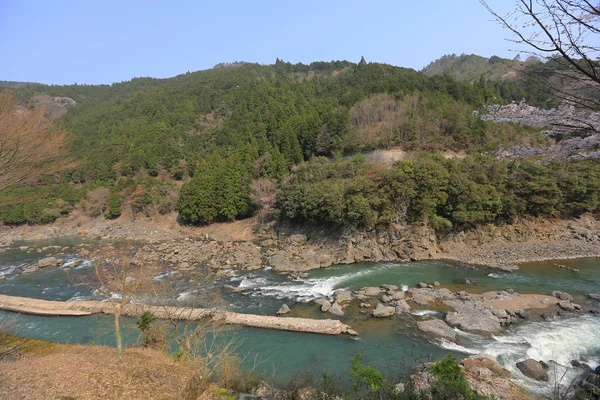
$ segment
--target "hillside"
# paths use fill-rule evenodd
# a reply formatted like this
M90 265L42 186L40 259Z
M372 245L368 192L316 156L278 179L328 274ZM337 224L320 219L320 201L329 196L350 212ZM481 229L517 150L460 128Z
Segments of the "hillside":
M440 229L511 220L519 216L574 212L562 188L557 188L562 201L551 202L552 207L520 207L501 202L503 197L519 203L529 198L539 183L532 183L518 192L504 181L530 172L511 169L501 174L479 166L497 163L493 160L426 158L420 152L433 154L451 151L475 156L497 152L497 148L545 142L536 130L515 125L487 122L474 115L488 102L505 102L503 93L512 88L524 90L520 82L511 82L511 86L499 86L484 79L475 83L459 82L447 75L427 76L414 70L362 61L357 64L341 61L293 65L278 59L274 65L235 63L165 79L139 78L112 85L28 86L16 92L21 102L59 97L73 99L76 105L70 108L57 125L70 133L70 155L75 161L72 169L40 177L39 181L4 191L0 196L0 218L7 224L51 222L63 215L78 214L116 218L123 213L131 217L178 211L184 223L201 224L239 219L263 212L298 221L314 220L370 227L381 223L404 222L433 224ZM410 152L408 159L392 172L357 160L326 167L317 157L340 160L343 155L394 147ZM596 208L594 201L578 200L586 205L573 207L576 213ZM563 179L546 170L543 177L560 183ZM482 210L466 212L471 201L480 205ZM456 170L477 170L477 175L452 173ZM314 168L296 167L314 158ZM399 198L396 185L408 188ZM437 169L443 177L432 180ZM497 164L498 171L504 171L507 165ZM446 176L463 178L448 181ZM455 198L454 191L465 194Z
M511 59L505 59L495 56L488 58L472 54L471 55L463 54L460 55L453 54L449 55L445 55L427 65L421 72L427 76L442 75L446 74L454 78L459 81L476 82L483 76L487 80L492 80L496 81L504 79L513 79L517 77L517 72L523 65L519 58Z

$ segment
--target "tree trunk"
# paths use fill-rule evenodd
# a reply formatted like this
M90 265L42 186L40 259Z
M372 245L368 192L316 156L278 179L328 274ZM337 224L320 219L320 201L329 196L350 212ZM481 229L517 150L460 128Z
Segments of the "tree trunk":
M121 336L120 323L119 319L120 313L116 312L115 311L114 318L115 332L117 348L119 357L122 357L123 355L122 337Z

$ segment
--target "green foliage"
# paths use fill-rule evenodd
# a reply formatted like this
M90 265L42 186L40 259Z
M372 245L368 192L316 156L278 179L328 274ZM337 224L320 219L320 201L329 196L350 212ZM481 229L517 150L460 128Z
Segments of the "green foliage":
M433 386L431 394L433 398L448 399L483 400L485 397L478 395L470 386L464 374L453 356L450 353L447 357L429 367L429 371L437 378L438 384Z
M352 379L353 388L357 394L362 393L362 391L366 389L371 394L382 392L385 387L385 382L380 372L370 366L362 366L362 355L358 352L354 357L350 358L350 375Z
M149 311L144 311L140 316L137 322L136 323L138 327L142 332L146 332L150 329L152 322L154 322L157 318L155 314Z
M218 154L210 156L199 164L192 179L182 187L177 205L177 209L184 222L194 224L209 224L216 221L227 221L251 215L255 207L250 196L250 190L252 161L243 150L227 158L223 158Z
M118 194L114 192L111 192L108 198L108 212L107 216L109 219L113 219L118 218L121 214L121 203Z
M349 224L371 228L377 224L400 222L429 225L439 232L467 229L484 224L504 224L526 216L567 217L577 216L584 212L598 212L600 208L600 165L588 161L554 164L547 166L534 161L516 161L506 162L483 156L449 160L423 153L413 159L398 162L390 169L370 165L361 160L332 162L323 158L301 165L282 186L278 194L277 204L282 218L300 221L307 220L339 224Z

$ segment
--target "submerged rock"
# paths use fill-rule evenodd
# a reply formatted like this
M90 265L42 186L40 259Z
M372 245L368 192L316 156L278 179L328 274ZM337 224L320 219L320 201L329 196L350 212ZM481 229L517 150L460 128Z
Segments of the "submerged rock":
M418 329L424 332L431 333L439 337L447 339L454 341L456 339L456 335L455 331L442 321L438 319L431 319L433 320L419 321L417 324Z
M531 359L527 359L516 363L517 368L526 376L539 381L548 381L548 376L547 372L544 368L541 363L535 360Z
M591 293L587 295L589 298L597 301L600 301L600 294Z

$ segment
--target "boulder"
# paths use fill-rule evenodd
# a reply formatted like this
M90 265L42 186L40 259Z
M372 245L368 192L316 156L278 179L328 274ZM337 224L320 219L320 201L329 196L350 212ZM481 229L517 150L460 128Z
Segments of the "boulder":
M326 312L330 310L332 305L331 304L328 300L326 300L322 302L321 306L321 310L322 312Z
M360 288L359 292L367 296L376 296L380 295L382 291L380 288L376 287L366 287L361 289Z
M453 329L449 327L446 323L438 319L431 319L433 320L420 321L416 324L420 331L431 333L439 337L447 339L454 341L456 338L456 334Z
M53 257L48 257L42 259L38 261L37 265L39 268L50 267L54 268L57 267L63 263L64 262L60 259Z
M394 292L398 290L398 286L397 285L385 284L380 287L385 290L389 293Z
M410 307L404 299L400 299L402 300L399 300L394 303L395 309L395 313L399 315L409 313L411 309Z
M558 304L560 308L566 311L575 311L576 308L575 307L571 302L567 301L560 301Z
M379 303L378 303L372 314L373 314L374 317L387 317L391 316L395 314L396 310L394 307L383 305L385 304Z
M334 292L334 297L336 302L341 303L346 302L352 300L353 296L351 291L344 289L339 289Z
M344 313L341 306L337 303L333 303L329 309L328 312L338 316L344 316Z
M490 312L473 308L474 309L466 309L456 312L448 312L445 319L447 323L460 329L473 332L497 333L502 331L500 320Z
M427 284L423 282L419 282L417 285L417 287L422 288L426 288L428 285Z
M600 301L600 294L591 293L587 295L589 298L597 301Z
M401 291L400 292L396 292L392 294L391 293L392 300L400 300L404 299L405 295L405 292Z
M420 370L415 372L410 376L409 381L409 387L412 392L419 393L427 392L431 390L433 386L438 382L437 378L425 367Z
M277 312L278 315L283 315L289 313L291 311L287 304L283 304Z
M392 301L393 299L393 297L388 295L383 295L380 299L380 301L384 303L388 303Z
M544 368L541 363L535 360L531 359L526 359L526 360L516 363L517 368L526 376L539 381L548 381L548 376L547 372Z
M561 300L568 301L572 301L573 299L573 297L569 294L568 293L556 290L551 292L551 296L558 298Z

